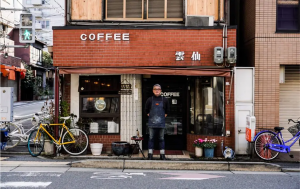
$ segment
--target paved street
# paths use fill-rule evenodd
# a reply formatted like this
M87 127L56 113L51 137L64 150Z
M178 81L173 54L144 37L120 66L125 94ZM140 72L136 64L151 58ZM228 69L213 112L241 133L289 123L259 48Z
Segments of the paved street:
M106 169L78 168L73 168L60 162L58 165L32 166L1 166L1 188L9 188L13 186L20 188L79 188L107 188L111 189L128 188L138 189L145 188L163 188L167 189L180 188L197 188L206 189L213 188L232 189L247 188L264 189L268 188L277 189L299 189L300 181L300 173L286 172L288 173L278 172L274 173L260 172L229 172L181 171L168 171L162 170L158 171L154 170Z
M15 102L14 105L14 117L16 118L23 117L27 118L31 117L34 113L39 112L41 112L41 109L44 104L45 100L41 100L41 101L22 102Z

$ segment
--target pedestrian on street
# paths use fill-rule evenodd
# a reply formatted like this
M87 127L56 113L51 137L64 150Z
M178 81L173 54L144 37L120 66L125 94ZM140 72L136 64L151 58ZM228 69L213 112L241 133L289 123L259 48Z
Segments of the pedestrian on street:
M165 145L164 136L165 122L165 118L169 112L170 111L170 107L168 101L168 99L161 96L161 87L158 83L153 86L153 91L154 95L153 96L148 98L146 102L145 109L145 111L148 117L149 117L148 122L149 131L148 152L148 159L151 160L153 159L154 142L154 138L158 133L159 135L160 160L165 160Z

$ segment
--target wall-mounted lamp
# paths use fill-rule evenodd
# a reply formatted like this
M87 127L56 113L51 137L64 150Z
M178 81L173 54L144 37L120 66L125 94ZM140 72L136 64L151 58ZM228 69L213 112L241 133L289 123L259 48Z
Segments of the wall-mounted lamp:
M7 51L4 55L4 58L7 59L8 57L8 55Z

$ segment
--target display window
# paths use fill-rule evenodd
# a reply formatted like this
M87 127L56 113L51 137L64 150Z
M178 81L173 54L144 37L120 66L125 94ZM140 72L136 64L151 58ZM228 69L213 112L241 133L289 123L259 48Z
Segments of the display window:
M80 118L84 121L86 130L88 130L90 134L119 134L120 128L120 95L117 93L120 89L120 76L94 76L90 77L84 76L86 77L80 77L80 84L79 88L80 94Z

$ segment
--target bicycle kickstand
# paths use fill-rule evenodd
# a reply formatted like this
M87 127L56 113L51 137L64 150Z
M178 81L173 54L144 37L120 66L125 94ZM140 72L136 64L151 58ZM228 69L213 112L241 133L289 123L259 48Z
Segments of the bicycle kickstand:
M290 158L294 158L294 155L289 153L288 153L290 157Z
M61 149L61 147L62 146L56 145L56 151L57 157L61 156L61 154L59 153Z

